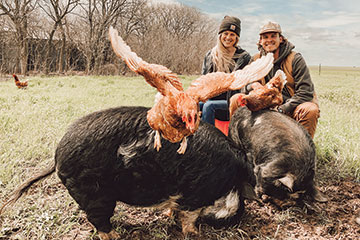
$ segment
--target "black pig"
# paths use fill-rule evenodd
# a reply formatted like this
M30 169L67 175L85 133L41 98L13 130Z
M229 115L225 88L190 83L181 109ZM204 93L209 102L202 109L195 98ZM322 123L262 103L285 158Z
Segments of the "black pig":
M237 109L231 120L229 127L229 137L241 148L247 152L248 158L252 158L255 167L254 172L257 181L255 190L259 197L264 194L280 199L284 199L293 198L298 199L305 196L310 196L312 200L324 202L328 199L315 187L314 182L316 154L315 146L311 138L305 129L293 119L283 114L269 110L264 110L252 112L245 107L242 107Z
M252 163L247 161L244 151L235 146L230 140L214 127L208 124L202 123L195 135L188 137L188 148L184 155L177 154L178 144L163 141L163 145L158 153L154 148L154 132L149 126L146 119L148 108L140 107L118 107L89 114L72 124L57 146L55 157L55 165L50 167L41 174L34 177L21 186L13 198L15 202L31 184L50 174L56 170L59 177L79 206L86 212L88 220L97 228L101 239L112 239L120 236L112 229L110 222L117 200L135 206L169 208L177 211L184 233L198 233L194 225L196 220L199 216L208 217L212 220L224 221L239 216L244 210L244 195L252 196L253 191L250 182L255 183Z

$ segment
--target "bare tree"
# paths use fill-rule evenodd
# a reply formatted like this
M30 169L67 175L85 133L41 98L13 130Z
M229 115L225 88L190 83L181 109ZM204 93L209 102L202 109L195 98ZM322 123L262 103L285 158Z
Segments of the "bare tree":
M50 66L51 55L53 51L53 43L54 35L58 27L60 27L62 31L62 36L63 40L62 45L62 49L61 53L64 54L64 50L66 47L66 37L62 28L63 24L64 18L76 8L80 0L41 0L39 3L40 8L42 9L53 22L52 27L49 34L47 42L45 62L46 66L45 67L45 73L48 74ZM64 66L62 61L58 64L61 66Z
M151 4L148 0L34 0L20 1L0 0L0 18L6 22L15 23L16 17L25 16L20 14L20 5L24 8L26 2L31 8L26 11L22 9L27 15L16 22L21 25L17 28L12 23L10 28L19 29L16 33L22 33L23 38L16 37L22 45L21 55L23 70L30 69L36 72L42 70L47 73L54 69L61 72L65 69L80 71L84 70L88 73L99 74L111 74L126 73L127 68L114 54L110 46L107 33L110 25L116 27L123 38L137 54L146 61L163 65L180 74L198 74L206 51L212 48L216 41L216 25L211 18L194 8L178 4ZM12 71L8 64L19 65L14 63L15 59L10 59L8 53L17 50L6 44L13 38L13 32L8 32L8 34L2 33L0 37L0 55L7 50L7 55L0 56L7 61L2 60L1 65L2 71ZM31 41L24 41L31 35ZM38 1L40 7L34 8Z
M172 5L167 4L163 4L158 6L158 11L161 23L165 28L168 32L174 35L178 38L183 40L193 34L197 27L201 14L197 9L183 5L174 4Z
M154 5L149 5L141 11L142 20L131 34L127 36L126 30L121 29L120 34L127 39L128 44L146 61L163 65L169 68L173 71L180 74L192 74L200 72L201 66L205 53L212 47L216 40L216 34L215 25L212 19L205 15L195 8L177 4L158 4Z
M81 20L80 25L76 26L77 28L81 27L81 32L79 32L77 36L78 43L80 40L81 44L80 47L86 57L87 61L86 71L89 72L93 70L97 72L99 68L103 63L104 57L104 50L108 41L107 35L107 31L110 25L117 20L126 7L128 0L87 0L80 5L82 10L79 16Z
M16 30L16 42L18 46L19 51L18 55L20 56L20 66L21 74L27 74L28 46L28 22L29 16L35 8L37 4L38 0L0 0L0 8L2 11L0 14L6 15L10 18L14 25Z

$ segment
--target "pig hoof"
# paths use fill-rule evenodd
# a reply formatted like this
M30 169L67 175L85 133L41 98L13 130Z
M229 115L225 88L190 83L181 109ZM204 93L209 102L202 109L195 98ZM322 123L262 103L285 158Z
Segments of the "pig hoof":
M192 224L188 225L183 225L182 227L182 231L185 236L198 235L199 233L195 226Z
M315 192L313 196L313 197L315 201L323 203L328 201L328 198L316 188L315 187Z
M101 240L113 240L120 239L120 235L114 230L112 230L108 233L102 232L99 231L99 236Z
M272 198L269 196L265 194L261 194L261 198L260 196L261 201L265 203L270 202L271 202Z
M174 212L173 211L171 208L169 208L165 210L161 213L164 215L170 218L173 217Z
M194 235L198 235L198 231L196 227L195 226L196 219L197 219L200 213L201 209L197 209L199 210L191 211L181 211L177 214L179 214L179 219L181 223L182 229L182 231L185 236L193 234Z

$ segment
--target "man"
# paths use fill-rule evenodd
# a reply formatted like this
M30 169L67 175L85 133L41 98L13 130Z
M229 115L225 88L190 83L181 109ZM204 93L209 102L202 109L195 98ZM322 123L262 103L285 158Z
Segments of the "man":
M314 86L307 66L304 59L301 54L294 51L295 46L288 41L282 34L280 25L274 22L269 22L260 28L260 38L258 44L259 53L252 58L254 60L270 52L274 53L274 67L265 78L263 84L269 81L274 75L279 68L286 74L287 82L282 92L283 98L283 104L278 107L277 110L282 113L286 114L298 121L309 133L312 138L314 137L318 119L320 115L320 111L314 90ZM246 91L251 91L251 85L246 87Z

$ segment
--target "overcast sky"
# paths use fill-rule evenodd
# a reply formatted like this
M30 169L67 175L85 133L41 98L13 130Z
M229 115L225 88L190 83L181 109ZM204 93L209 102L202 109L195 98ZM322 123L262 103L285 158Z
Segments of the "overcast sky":
M226 15L231 15L240 18L242 30L240 40L240 45L252 55L257 52L256 44L258 40L258 34L260 26L270 20L278 22L281 26L284 36L296 46L295 50L302 53L308 65L337 66L353 66L360 67L360 0L289 0L285 1L275 0L222 0L218 1L212 0L153 0L156 2L180 3L197 8L202 12L211 16L219 21Z

